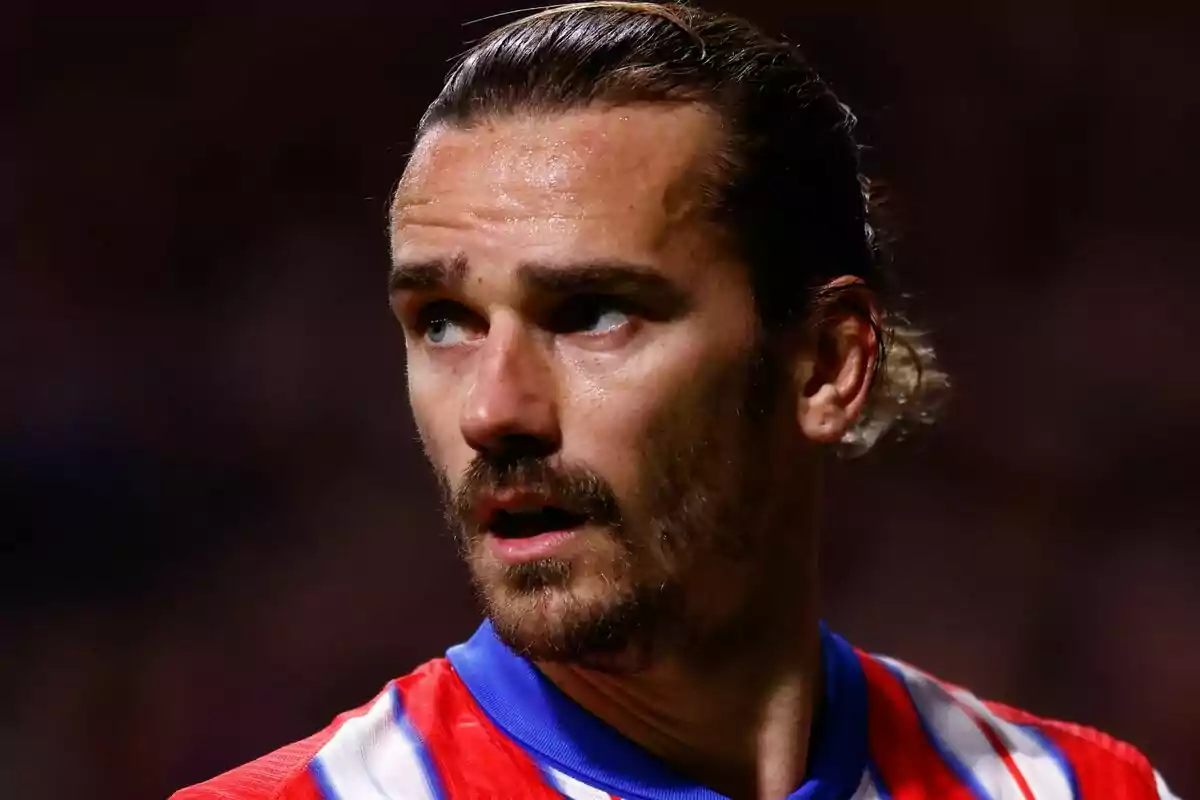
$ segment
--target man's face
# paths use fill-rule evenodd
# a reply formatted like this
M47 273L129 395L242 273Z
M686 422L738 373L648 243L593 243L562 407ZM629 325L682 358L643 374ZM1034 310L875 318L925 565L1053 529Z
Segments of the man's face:
M744 590L737 567L762 551L749 522L765 491L761 468L779 430L772 412L778 384L760 353L757 318L744 267L729 256L700 204L703 172L717 145L715 124L696 107L638 107L499 119L467 129L435 128L419 142L400 186L393 214L392 306L406 333L410 401L426 452L447 490L447 505L479 593L500 636L531 658L585 663L703 635L717 608L735 606Z

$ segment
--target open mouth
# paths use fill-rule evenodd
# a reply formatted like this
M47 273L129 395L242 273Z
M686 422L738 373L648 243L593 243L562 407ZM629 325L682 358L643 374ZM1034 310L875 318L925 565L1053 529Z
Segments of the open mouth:
M551 506L530 509L512 510L497 509L491 516L487 528L490 533L501 538L510 539L528 538L546 533L569 530L585 523L587 519L586 515Z

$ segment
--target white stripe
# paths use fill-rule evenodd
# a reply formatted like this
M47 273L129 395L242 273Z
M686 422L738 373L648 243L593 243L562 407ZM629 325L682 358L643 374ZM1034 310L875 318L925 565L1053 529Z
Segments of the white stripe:
M1154 774L1159 800L1180 800L1170 789L1161 775L1154 769Z
M860 784L850 800L881 800L881 796L869 770L864 770Z
M994 730L1000 740L1007 748L1017 768L1025 779L1034 797L1040 800L1058 800L1062 798L1072 798L1071 782L1055 754L1044 747L1041 742L1022 727L1003 720L992 711L978 698L966 690L960 689L953 692L953 696L961 703L973 710L980 718Z
M541 770L553 787L560 793L571 800L612 800L612 796L608 793L587 784L549 765L541 764Z
M549 765L542 764L541 769L553 788L570 800L613 800L613 795L589 785ZM869 770L864 770L860 783L850 800L881 800L881 796L872 778Z
M1070 797L1070 778L1063 769L1055 754L1046 749L1036 737L1027 732L1025 728L1002 719L972 693L961 688L954 692L954 698L975 712L996 734L1008 749L1009 753L1035 798L1053 800Z
M933 678L911 666L890 658L880 658L900 672L912 696L919 714L930 732L938 741L942 749L964 766L992 800L1024 800L1024 794L999 755L965 709Z
M394 720L394 689L388 689L376 700L366 714L347 721L317 753L316 759L339 800L434 800L435 794L418 753L417 744Z

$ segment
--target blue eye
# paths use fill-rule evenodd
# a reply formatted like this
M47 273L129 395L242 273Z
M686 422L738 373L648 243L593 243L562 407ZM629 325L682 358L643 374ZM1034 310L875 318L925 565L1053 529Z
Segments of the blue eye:
M472 338L479 331L478 320L470 312L455 303L441 301L432 303L419 313L414 324L414 332L419 334L426 343L440 347L447 347L463 343Z
M441 345L457 344L466 339L466 333L460 325L448 319L438 319L432 321L425 330L424 337L430 344Z

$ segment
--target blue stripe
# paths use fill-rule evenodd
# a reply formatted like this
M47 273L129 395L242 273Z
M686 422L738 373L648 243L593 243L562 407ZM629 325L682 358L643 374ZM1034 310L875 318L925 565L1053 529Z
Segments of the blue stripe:
M1059 748L1037 727L1033 725L1021 725L1020 727L1039 743L1051 756L1068 781L1071 791L1072 800L1077 800L1081 797L1077 777L1073 768L1068 760Z
M308 764L308 769L314 780L320 793L325 800L341 800L331 784L323 766L318 757L314 757Z
M882 778L877 766L873 758L868 758L867 765L868 772L877 794L880 800L892 800L891 794Z
M925 735L939 756L978 800L992 800L989 794L983 787L970 769L952 754L938 736L929 728L913 695L911 688L902 672L882 658L880 662L893 673L903 686L916 713L918 720Z
M583 783L614 795L638 797L648 800L724 800L722 795L676 772L567 697L532 664L506 647L497 637L490 623L485 621L467 643L450 648L446 656L486 717L534 758ZM814 747L805 784L792 794L792 800L833 800L850 797L861 783L867 754L867 716L865 679L857 656L850 645L821 625L820 640L825 693L812 735Z
M445 800L446 794L442 779L432 759L428 748L421 735L412 723L405 712L402 698L395 683L389 686L393 708L393 719L394 723L413 746L422 767L426 781L435 797L439 800Z

